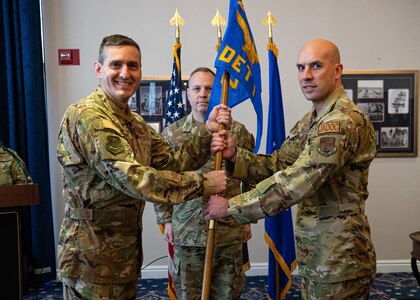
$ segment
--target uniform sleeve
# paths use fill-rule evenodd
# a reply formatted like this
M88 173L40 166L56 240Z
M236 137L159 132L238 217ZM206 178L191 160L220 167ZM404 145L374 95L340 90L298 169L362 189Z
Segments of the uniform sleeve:
M346 163L350 156L354 153L357 146L358 139L357 130L353 125L344 121L335 123L340 129L335 132L326 132L316 135L308 140L308 142L298 159L289 167L277 172L272 176L259 183L256 188L244 194L235 197L229 200L229 213L235 217L240 223L246 223L272 215L274 215L288 208L297 203L318 189L338 170Z
M291 165L295 162L296 156L290 153L289 139L293 140L296 136L295 133L297 125L294 126L289 136L282 145L282 147L278 150L269 155L257 154L253 153L253 148L251 149L243 147L238 143L236 162L235 164L228 163L228 174L235 178L239 179L249 185L253 186L272 175L277 171L282 170Z
M14 184L32 184L32 179L28 174L27 178L25 178L25 174L23 168L26 170L26 166L23 160L19 157L15 151L13 151L13 154L11 168L11 172L13 183Z
M192 171L201 168L208 160L210 156L210 144L212 136L210 132L202 125L195 133L192 138L184 142L178 147L171 147L157 132L152 132L152 148L153 152L151 166L157 169L171 170L176 172L185 171Z
M232 135L236 145L241 148L251 152L253 152L253 151L255 147L255 139L253 135L248 131L244 125L238 122L234 122L234 125L232 129ZM244 181L240 181L240 189L241 193L244 192L251 190L256 185L252 186ZM229 165L232 165L228 163L226 164L227 170L228 174L229 172ZM230 173L232 174L232 170Z
M228 173L234 178L241 180L250 185L254 186L259 182L274 174L276 171L284 169L287 165L282 158L280 151L276 151L269 155L256 154L249 150L238 147L236 157L236 161L234 165L230 164L228 168Z
M195 172L176 173L168 170L161 170L141 164L134 159L134 154L128 142L118 128L111 121L86 111L80 115L76 126L76 133L73 139L67 142L77 141L77 148L83 157L102 179L117 189L130 196L151 202L177 204L196 197L203 192L203 177ZM169 169L187 169L186 161L195 155L193 150L182 158L180 152L174 151L161 139L154 134L152 138L155 148L157 143L163 147L151 155L159 157L157 162L152 158L153 163L160 169L164 169L167 165ZM191 148L187 146L180 151L186 151ZM71 136L71 132L67 133Z
M173 209L172 205L170 205L162 203L155 203L154 206L155 213L157 218L157 223L160 224L172 223L172 219ZM168 127L165 127L163 131L161 132L161 136L171 147L175 147L176 145L170 143L172 136L172 131L168 130Z

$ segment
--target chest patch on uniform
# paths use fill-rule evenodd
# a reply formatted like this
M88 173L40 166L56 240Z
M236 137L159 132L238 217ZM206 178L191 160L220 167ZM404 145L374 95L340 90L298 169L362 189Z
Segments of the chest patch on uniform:
M120 138L112 136L108 136L107 138L106 149L111 153L114 155L116 155L124 151Z
M330 122L326 123L323 123L319 125L318 130L318 134L329 133L336 133L340 132L340 123L338 122Z
M324 138L320 138L318 147L317 148L318 152L322 155L327 157L333 154L337 151L337 148L335 144L336 140L334 137L322 137Z

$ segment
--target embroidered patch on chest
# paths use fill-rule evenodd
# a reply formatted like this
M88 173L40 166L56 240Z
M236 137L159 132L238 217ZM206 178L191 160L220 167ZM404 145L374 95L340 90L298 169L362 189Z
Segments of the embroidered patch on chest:
M340 132L340 123L338 122L330 122L326 123L323 123L319 125L318 130L318 134L329 133L336 133Z
M325 138L320 138L320 141L318 146L317 149L320 154L327 157L333 154L337 151L337 148L335 144L336 140L334 137L323 137Z
M116 155L124 151L120 138L112 136L107 136L107 140L106 147L107 150L114 155Z

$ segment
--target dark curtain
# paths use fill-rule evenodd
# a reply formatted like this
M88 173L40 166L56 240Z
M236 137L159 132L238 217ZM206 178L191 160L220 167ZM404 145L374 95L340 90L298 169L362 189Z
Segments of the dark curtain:
M56 267L55 258L50 186L46 105L44 82L41 23L40 5L39 0L1 0L0 13L0 139L8 146L16 151L26 163L34 183L38 183L40 187L40 205L21 208L22 230L22 237L24 256L24 265L27 270L30 265L36 272L44 275L36 277L44 280L54 279Z

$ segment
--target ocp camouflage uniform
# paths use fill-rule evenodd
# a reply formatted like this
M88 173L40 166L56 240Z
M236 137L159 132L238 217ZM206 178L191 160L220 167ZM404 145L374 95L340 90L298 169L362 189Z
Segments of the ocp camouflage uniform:
M233 177L253 183L261 182L250 192L237 196L229 201L229 212L243 224L283 211L294 204L298 204L295 232L300 276L310 281L323 284L339 282L365 277L372 281L376 270L376 262L375 253L370 234L370 228L365 212L365 202L368 196L367 186L369 165L376 155L375 131L371 123L363 113L346 95L342 86L329 95L318 115L314 109L303 117L294 127L280 149L269 156L255 155L242 149L238 149ZM309 298L321 298L328 294L316 291Z
M15 151L9 148L7 148L1 144L0 149L0 185L7 185L24 184L26 183L31 184L32 180L30 176L25 177L24 169L26 170L25 164Z
M137 281L142 263L142 217L145 201L175 204L197 197L203 193L210 194L214 192L203 179L202 175L194 172L175 173L171 171L193 170L202 166L209 159L211 135L205 128L200 129L191 141L176 150L172 149L138 114L120 110L107 96L99 86L96 91L68 108L61 123L57 149L57 157L62 167L64 188L65 216L61 226L58 247L59 278L79 279L88 283L108 284L122 284Z
M176 206L161 204L154 204L159 224L172 223L174 235L174 267L173 276L176 292L179 299L201 299L203 273L208 226L208 222L204 221L203 212L205 200L201 197ZM232 217L216 220L214 258L211 285L211 299L238 299L245 284L245 274L242 270L242 249L244 233L244 227ZM174 148L178 147L185 141L190 139L200 126L193 118L192 113L185 117L165 128L161 135ZM255 142L254 138L241 123L234 121L230 132L237 143L242 147L251 151L255 148ZM240 180L230 179L224 195L229 198L240 194ZM197 172L204 173L214 170L214 161L213 157Z

